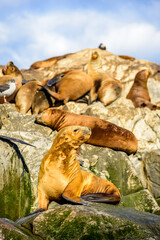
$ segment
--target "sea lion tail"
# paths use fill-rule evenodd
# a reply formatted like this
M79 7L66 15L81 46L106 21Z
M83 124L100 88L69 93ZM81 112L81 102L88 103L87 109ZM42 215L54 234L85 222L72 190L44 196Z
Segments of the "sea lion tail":
M37 85L39 86L46 92L51 96L55 98L56 98L55 94L57 94L49 89L49 88L39 84Z
M103 203L114 204L118 204L120 201L120 196L119 196L116 194L99 193L98 193L90 193L92 194L88 194L81 196L82 199L86 201L94 202Z

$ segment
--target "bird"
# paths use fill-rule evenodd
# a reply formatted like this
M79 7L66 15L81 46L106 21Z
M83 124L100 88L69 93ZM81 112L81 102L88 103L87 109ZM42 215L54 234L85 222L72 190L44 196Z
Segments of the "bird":
M7 97L11 96L16 90L16 85L18 85L18 83L14 80L16 79L10 79L8 83L0 84L0 97L3 97L4 99L4 103L9 103L6 98Z
M17 92L20 88L22 85L23 76L20 70L15 66L13 62L8 62L7 67L2 70L3 76L0 77L0 90L1 88L0 95L0 104L9 102L13 101ZM3 92L7 90L8 90L7 93L7 95L5 95L6 93ZM15 80L15 84L14 82Z
M106 46L102 43L101 42L98 48L100 48L102 50L106 50Z

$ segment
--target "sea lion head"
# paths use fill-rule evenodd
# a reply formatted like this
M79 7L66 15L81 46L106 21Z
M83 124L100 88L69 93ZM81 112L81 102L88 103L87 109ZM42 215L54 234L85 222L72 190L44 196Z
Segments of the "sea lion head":
M92 57L91 55L92 60L96 60L99 56L99 55L97 51L93 51L95 52L92 52Z
M62 114L63 116L63 111L58 109L52 108L48 108L48 109L44 111L36 117L36 123L38 123L46 126L53 127L54 127L55 123L61 116Z
M15 76L19 74L21 74L20 70L16 67L12 61L11 61L7 63L6 68L2 69L3 76L4 75L10 75Z
M148 79L151 73L152 72L148 69L144 69L140 71L136 74L135 81L136 82L142 81L143 82L147 82Z
M91 134L91 129L87 127L81 126L69 126L61 129L56 136L54 140L54 145L60 144L61 145L65 145L66 147L66 144L74 148L75 149L79 148L80 145L85 142L90 138Z

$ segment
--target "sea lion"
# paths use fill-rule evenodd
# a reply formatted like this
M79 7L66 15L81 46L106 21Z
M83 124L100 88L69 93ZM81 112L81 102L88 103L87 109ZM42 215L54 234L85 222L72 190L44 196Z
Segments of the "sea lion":
M56 85L57 91L57 92L48 91L51 96L60 101L63 101L64 104L68 102L70 100L76 100L83 96L86 93L93 87L93 79L88 75L86 73L79 70L72 70L68 72L67 72Z
M39 172L38 191L38 209L42 209L47 210L50 201L55 201L60 203L67 202L74 204L85 204L84 200L91 201L103 202L115 204L119 203L120 199L120 193L118 189L114 185L114 184L105 179L100 178L93 174L82 170L81 171L79 163L76 157L76 151L80 146L83 143L90 137L91 132L88 127L76 126L70 126L60 130L57 134L49 151L44 155L40 168Z
M50 127L53 129L58 131L63 128L69 126L74 125L85 126L91 128L92 133L90 138L88 139L87 143L94 145L108 147L117 150L123 151L129 154L134 153L137 151L138 144L135 136L131 131L127 130L107 121L97 118L99 117L94 117L85 115L81 115L68 112L59 109L53 108L49 108L41 114L37 116L36 121L36 122Z
M105 106L111 103L117 99L119 97L120 97L122 90L122 84L117 80L113 78L106 73L105 73L103 69L101 57L97 51L93 51L95 52L92 52L91 58L88 64L87 70L88 74L92 77L94 81L94 85L90 92L90 99L91 103L97 99L98 98Z
M34 95L35 95L38 88L40 88L40 84L42 84L38 81L30 81L28 82L21 87L16 96L15 99L16 108L17 108L19 112L24 114L27 113L30 108L31 108L34 97Z
M33 114L37 114L41 113L45 110L52 106L52 108L55 104L55 99L51 96L50 95L45 89L46 88L40 88L42 89L38 89L34 96L34 97L31 108ZM52 90L53 92L53 88L52 86Z
M119 57L124 59L127 60L134 61L135 59L136 58L126 55L118 55Z
M48 80L48 79L41 82L41 89L37 89L37 91L34 97L31 108L33 114L38 114L42 112L52 106L55 106L55 98L54 98L50 95L48 91L51 90L51 92L56 91L56 83L60 82L65 73L60 73L62 74L58 74L51 79Z
M122 88L122 84L117 80L105 74L104 74L100 76L102 77L101 78L94 81L94 87L91 89L90 94L90 98L91 103L97 99L101 101L105 106L108 105L114 101L121 96Z
M22 85L23 76L20 71L14 64L13 62L8 62L6 68L2 69L3 76L1 77L0 78L0 85L5 85L7 88L7 85L10 85L10 81L15 81L15 84L12 84L12 89L10 87L10 90L12 90L14 89L14 91L4 98L4 96L0 96L0 103L8 102L12 102L14 99L17 92L20 88ZM16 89L15 87L16 85Z
M134 82L126 98L132 100L133 103L136 108L138 107L142 108L143 107L147 107L152 110L160 109L160 107L156 105L151 103L151 101L148 90L147 83L149 77L151 73L149 69L143 69L137 73L135 77Z
M69 55L71 54L69 53L70 54L65 54L61 56L52 57L45 60L39 61L38 61L34 63L30 66L30 69L34 69L45 68L49 67L54 64L59 60L60 60L68 56Z

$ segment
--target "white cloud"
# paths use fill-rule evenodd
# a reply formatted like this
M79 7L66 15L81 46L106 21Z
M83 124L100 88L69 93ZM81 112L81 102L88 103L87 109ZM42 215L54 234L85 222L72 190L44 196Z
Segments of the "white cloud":
M40 15L25 13L19 16L15 15L9 16L6 22L0 23L0 35L1 47L0 54L5 54L8 59L4 62L0 64L6 64L7 61L12 60L20 67L27 68L35 61L66 53L80 50L84 48L95 48L102 42L107 45L108 50L118 54L125 54L140 58L146 58L160 55L159 43L160 41L160 31L154 26L146 22L138 22L137 20L126 23L121 16L113 17L113 15L96 11L68 11L62 12L54 12L50 11L49 13Z

